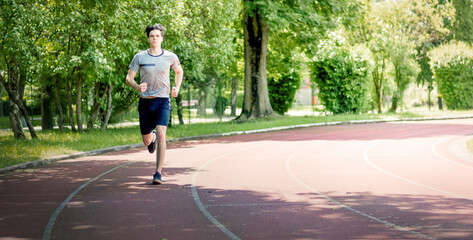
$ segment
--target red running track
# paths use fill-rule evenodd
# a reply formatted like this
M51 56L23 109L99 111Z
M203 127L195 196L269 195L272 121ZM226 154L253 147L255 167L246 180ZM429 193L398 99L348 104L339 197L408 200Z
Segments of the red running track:
M154 164L154 155L150 155L144 148L63 161L47 166L0 176L0 239L473 239L473 156L458 153L458 140L473 133L473 119L366 124L320 127L174 143L169 144L163 176L164 185L150 185Z

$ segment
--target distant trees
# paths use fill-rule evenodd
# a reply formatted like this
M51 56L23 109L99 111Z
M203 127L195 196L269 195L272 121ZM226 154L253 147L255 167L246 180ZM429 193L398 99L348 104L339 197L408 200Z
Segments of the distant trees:
M449 28L453 20L454 9L451 3L447 1L432 0L400 1L372 1L366 0L364 5L360 20L356 22L355 27L344 30L348 39L354 45L360 44L367 46L370 50L374 64L371 73L373 85L373 100L378 113L383 112L382 105L388 95L390 100L390 111L396 111L403 103L403 96L407 86L416 80L422 84L427 84L430 92L433 88L433 80L428 61L427 52L432 48L448 41L450 32Z
M455 9L455 20L453 24L454 37L456 40L466 42L473 45L473 2L470 0L453 0L452 2Z
M274 55L279 55L278 60L284 53L305 52L314 52L315 43L323 37L326 31L331 29L337 26L335 18L349 10L345 7L351 5L346 1L342 0L332 1L319 1L303 0L299 1L265 0L245 0L243 3L243 18L245 62L244 99L241 115L237 119L242 120L254 118L260 118L274 114L274 110L271 106L268 93L267 72L268 52L272 51L267 49L270 46L276 49L285 49L281 52L274 52ZM294 63L289 61L285 61L281 65ZM292 58L281 58L289 60ZM283 70L287 70L287 66Z
M389 1L355 0L318 1L250 0L213 1L209 0L89 1L70 1L4 0L0 7L0 80L2 87L8 94L10 124L16 138L27 139L20 119L24 118L32 138L37 137L24 103L26 85L31 86L29 98L41 103L44 129L52 127L52 115L57 116L59 128L69 125L73 131L84 131L83 126L105 129L114 114L129 111L139 95L124 84L124 75L133 56L137 51L148 48L144 28L147 24L162 23L168 28L163 47L177 53L185 69L183 90L193 87L196 91L200 106L198 112L204 116L207 96L212 89L216 93L219 113L224 112L222 88L232 88L232 113L235 114L238 79L244 79L242 113L236 118L241 121L286 112L293 99L293 93L297 80L309 76L318 81L322 96L348 96L342 89L358 92L347 99L338 99L338 103L349 104L342 107L329 107L332 98L322 98L328 110L336 112L358 112L370 105L380 113L384 104L389 104L389 110L396 111L402 106L405 89L414 82L427 85L430 93L439 82L435 82L440 75L439 68L434 76L428 51L448 42L451 38L471 44L473 28L472 2L463 0L445 1L441 0ZM340 36L344 43L333 41L329 47L320 44L335 35ZM343 79L336 88L321 88L334 79ZM364 62L355 53L357 48L364 49ZM268 89L268 78L272 82L273 90ZM367 104L363 103L365 97L371 97ZM321 58L321 48L327 55ZM331 78L322 78L323 73ZM354 85L355 80L363 84ZM178 114L182 123L182 114Z

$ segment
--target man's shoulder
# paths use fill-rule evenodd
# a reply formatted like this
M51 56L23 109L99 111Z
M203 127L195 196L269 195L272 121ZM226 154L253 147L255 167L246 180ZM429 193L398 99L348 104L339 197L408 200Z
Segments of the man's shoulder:
M148 50L142 50L138 52L138 54L137 52L135 56L143 56L148 54L147 51Z
M176 56L178 55L173 52L166 50L164 50L164 55L168 56L172 56L175 57L173 56L178 57Z

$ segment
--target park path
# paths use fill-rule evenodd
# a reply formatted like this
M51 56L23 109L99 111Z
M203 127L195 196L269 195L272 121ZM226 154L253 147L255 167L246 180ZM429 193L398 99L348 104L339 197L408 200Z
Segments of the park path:
M473 119L452 120L363 124L318 127L181 142L169 143L162 185L150 185L154 164L154 155L150 155L145 148L135 149L62 161L44 167L0 175L0 239L473 239L473 156L459 153L458 141L473 133Z

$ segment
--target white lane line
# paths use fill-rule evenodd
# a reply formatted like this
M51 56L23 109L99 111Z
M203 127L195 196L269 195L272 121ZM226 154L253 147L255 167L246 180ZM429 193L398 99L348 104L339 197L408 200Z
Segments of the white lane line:
M126 163L115 167L99 175L92 179L91 179L79 187L73 192L62 202L51 216L45 229L43 236L43 240L49 240L51 237L52 230L54 226L56 220L58 216L61 212L67 205L70 200L79 192L88 185L93 182L107 174L121 168L136 162L137 161L131 161L133 162Z
M473 199L468 197L440 189L419 183L409 179L403 177L388 171L378 166L371 161L370 160L368 156L368 151L372 148L380 143L381 142L377 142L366 148L363 154L363 156L365 160L365 162L372 166L374 168L381 172L396 178L409 183L415 185L434 191L448 195L459 198L461 198L469 200L473 200Z
M407 232L417 236L421 238L434 240L435 238L426 235L409 229L381 219L375 217L344 204L334 199L311 187L297 178L293 172L290 167L292 159L294 159L296 155L305 150L314 146L311 146L293 153L286 162L286 169L289 174L295 181L308 190L339 206L355 213L362 216L370 219L379 223L383 224L387 227L396 229L400 231Z
M239 149L220 156L209 160L199 167L199 168L193 175L191 185L191 189L194 201L199 209L209 221L217 227L226 235L231 239L235 240L239 240L241 239L228 229L207 211L206 207L202 202L198 194L196 185L198 176L201 171L207 166L211 163L215 161L238 152L245 150L246 149Z
M473 167L465 165L455 161L453 161L442 155L437 152L436 148L438 144L442 141L444 140L442 139L440 139L431 146L431 149L434 154L438 157L448 162L464 168L471 169L473 170Z
M193 198L197 206L202 213L208 220L222 231L226 235L231 239L235 240L239 240L241 239L229 230L219 221L207 211L206 207L202 202L197 191L197 186L196 188L198 176L201 171L210 164L215 161L234 154L238 152L244 151L258 147L262 146L250 146L252 147L243 148L224 154L209 160L199 167L193 175L191 182L191 190ZM296 138L292 137L291 138L279 140L282 141L292 140L299 139L305 139L306 137L301 138L299 137ZM270 142L262 145L268 145L272 143Z

